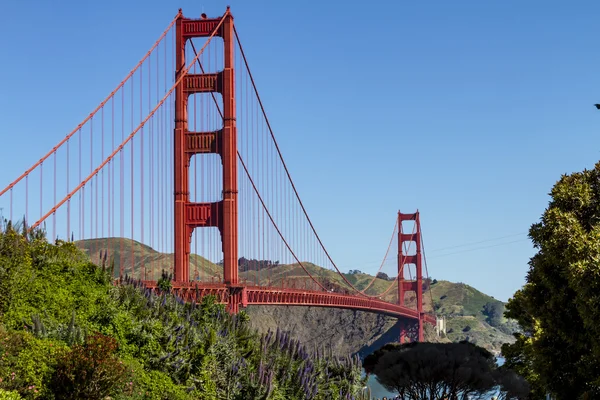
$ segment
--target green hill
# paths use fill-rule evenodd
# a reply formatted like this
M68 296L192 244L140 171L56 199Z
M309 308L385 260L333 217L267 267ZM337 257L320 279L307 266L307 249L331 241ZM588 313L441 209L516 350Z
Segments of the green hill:
M437 336L432 329L428 330L427 339L431 341L453 341L468 340L497 353L502 344L514 341L512 334L517 328L516 322L503 319L504 304L466 284L434 280L425 284L423 298L424 310L434 312L438 318L445 318L447 328L446 335ZM331 336L330 332L338 332L340 339L334 347L341 353L359 353L364 346L384 339L388 330L393 341L395 319L369 314L356 320L354 316L364 312L304 307L293 307L251 306L248 311L250 315L257 315L251 320L258 330L264 331L279 328L293 330L301 341L322 341ZM114 277L119 275L122 262L125 274L136 277L145 269L146 280L157 280L162 270L173 271L173 254L160 253L145 245L128 239L107 238L75 242L77 246L99 264L105 259L108 266L114 260ZM240 267L240 281L277 286L283 281L286 285L316 291L319 286L309 278L299 264L269 264L269 266L251 269ZM381 299L392 302L397 302L397 291L393 282L356 271L343 275L351 284L370 295L387 292ZM221 280L222 267L198 255L191 254L190 279L209 280ZM342 290L349 287L337 272L322 268L312 263L303 263L304 267L322 283ZM408 307L416 307L415 293L408 293L405 302ZM314 335L321 327L323 331L318 338ZM355 324L348 324L347 320L355 320Z
M437 315L445 317L447 322L447 338L452 341L468 340L494 351L499 351L502 343L515 342L512 333L518 329L516 322L507 320L503 317L504 303L489 296L464 283L454 283L446 281L439 281L431 285L431 295Z
M158 280L163 269L172 272L174 264L174 257L172 253L161 253L144 244L130 239L116 238L101 238L76 241L75 245L86 254L87 254L94 263L101 265L103 260L109 265L114 262L114 276L118 278L122 266L123 274L146 280ZM206 278L216 277L221 274L221 267L198 255L192 254L190 258L190 269L193 277L194 270L202 271ZM140 271L145 271L144 277L140 275Z
M442 315L451 316L466 316L481 317L483 307L486 303L491 302L502 303L489 296L463 283L454 283L446 281L438 281L433 285L431 290L436 308Z

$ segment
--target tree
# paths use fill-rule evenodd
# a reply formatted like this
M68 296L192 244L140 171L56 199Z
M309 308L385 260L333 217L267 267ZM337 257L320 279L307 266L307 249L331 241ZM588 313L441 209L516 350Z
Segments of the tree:
M525 399L530 392L530 386L524 378L513 371L503 366L498 369L495 374L496 381L500 388L500 393L496 400L502 400Z
M401 345L387 345L365 358L363 365L366 372L374 374L379 382L388 390L397 392L404 400L418 400L465 399L469 396L476 397L496 392L500 386L502 390L501 394L505 399L525 398L527 389L513 371L497 369L494 356L488 351L471 343L461 342L459 343L412 343Z
M516 334L516 344L502 346L507 366L513 368L530 381L534 398L542 398L546 390L556 395L558 399L600 398L600 295L600 200L600 162L593 169L562 176L551 190L551 200L540 221L531 226L529 235L537 252L530 260L525 286L508 301L506 317L515 319L523 330L523 334Z
M499 327L502 323L502 318L505 308L504 304L500 302L487 302L483 307L482 313L486 316L486 320L491 326L495 327Z
M390 280L390 278L386 273L382 272L378 272L376 276L376 278L382 279L385 280Z
M423 291L429 290L429 289L432 284L432 279L429 277L423 279L422 286Z

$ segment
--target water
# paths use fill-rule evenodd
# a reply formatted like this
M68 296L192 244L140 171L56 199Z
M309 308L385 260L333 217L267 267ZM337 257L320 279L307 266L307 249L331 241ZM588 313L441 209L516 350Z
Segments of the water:
M376 380L375 376L371 375L368 380L367 384L368 390L370 388L371 398L380 399L384 397L393 398L396 394L388 391L382 386ZM497 362L500 367L504 362L504 358L500 357L497 357Z
M375 376L371 375L368 380L367 385L370 390L371 396L371 398L377 398L381 399L383 397L391 397L395 396L395 394L387 391L384 387L379 384L376 379Z

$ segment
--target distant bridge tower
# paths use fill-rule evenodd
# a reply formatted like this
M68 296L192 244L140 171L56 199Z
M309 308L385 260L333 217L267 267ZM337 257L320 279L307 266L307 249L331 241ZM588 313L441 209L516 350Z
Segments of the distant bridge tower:
M422 263L421 240L421 233L419 213L418 209L415 213L409 214L405 214L398 212L398 296L398 305L404 305L405 293L410 292L416 292L417 311L419 315L418 321L411 323L403 319L399 319L400 331L400 335L399 339L400 343L404 343L407 338L413 341L423 342L424 338L424 322L425 314L423 310L423 286ZM405 265L415 264L416 270L416 275L415 280L406 280L404 276ZM414 221L415 226L411 233L404 233L402 227L402 221ZM404 244L410 242L414 242L409 248L417 249L414 254L404 254Z
M187 40L196 37L208 37L216 30L215 36L223 38L224 56L224 69L217 73L189 74L176 86L175 105L174 159L174 200L175 282L188 282L190 277L189 264L192 234L195 228L206 227L217 227L221 233L224 269L224 282L230 290L229 303L229 310L237 313L241 299L242 288L238 287L238 215L237 148L235 86L234 77L234 42L233 17L228 8L223 18L209 19L203 14L201 19L190 19L182 17L181 10L176 22L176 80L184 72L186 64L185 49ZM213 153L220 155L223 168L223 197L221 201L210 203L190 203L189 180L189 169L191 157L195 155ZM187 109L189 96L198 93L210 93L217 92L223 96L223 125L220 130L209 132L192 132L188 130L188 122Z

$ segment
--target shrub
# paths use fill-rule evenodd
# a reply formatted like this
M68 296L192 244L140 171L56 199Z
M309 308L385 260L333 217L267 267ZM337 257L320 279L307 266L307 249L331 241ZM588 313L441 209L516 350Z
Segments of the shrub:
M55 369L57 356L64 348L60 343L36 338L28 332L6 332L0 329L0 354L4 355L0 359L0 388L17 391L26 398L42 398L48 394L47 385Z
M390 278L386 273L382 272L378 272L376 276L376 278L382 279L385 280L390 280Z
M165 270L163 269L162 271L161 278L158 279L157 285L160 290L165 293L170 293L172 286L172 281L173 277L171 273L167 274Z
M115 339L101 334L96 333L87 337L83 345L76 345L70 350L59 356L57 366L50 385L57 400L64 399L102 399L107 396L119 393L124 387L130 376L124 364L116 357L117 343Z
M105 306L102 301L106 296L109 280L108 275L85 259L73 243L59 242L55 247L39 241L31 244L23 250L24 256L12 254L5 265L19 264L6 279L10 288L5 293L2 269L2 251L0 247L0 312L3 312L2 321L8 329L22 329L25 323L33 325L32 317L37 314L43 316L45 326L51 330L70 323L75 312L77 317L76 324L83 329L97 330L87 322ZM8 239L0 234L0 242Z
M193 397L186 392L185 388L175 384L166 373L155 371L146 371L141 363L137 359L129 358L123 360L127 370L131 372L132 376L131 380L125 383L123 392L113 397L116 400L132 400L136 399L151 400L196 400L198 397Z
M18 392L16 391L5 391L7 390L0 389L0 400L21 400L22 398Z

